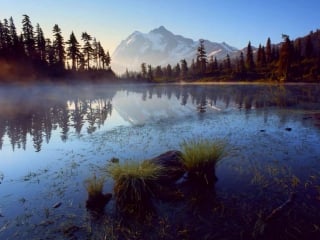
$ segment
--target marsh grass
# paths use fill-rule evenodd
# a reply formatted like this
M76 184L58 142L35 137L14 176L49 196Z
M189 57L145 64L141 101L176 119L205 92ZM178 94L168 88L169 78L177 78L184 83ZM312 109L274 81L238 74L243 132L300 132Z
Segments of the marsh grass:
M103 194L103 190L105 179L105 177L101 177L97 178L95 174L92 178L88 178L85 182L85 186L88 193L88 198L86 202L86 208L91 211L97 213L103 213L104 208L106 204L111 200L112 194L110 193Z
M152 200L153 194L154 196L154 191L157 187L157 180L162 176L163 172L163 167L148 161L145 161L141 163L131 161L120 164L116 164L109 166L108 171L111 176L115 181L114 188L114 193L115 195L117 208L120 212L134 216L138 218L144 218L154 212L154 208Z
M103 189L105 180L105 177L97 177L95 174L94 176L85 180L85 186L89 197L90 197L102 194Z
M188 173L189 178L197 179L200 180L204 180L206 184L210 184L217 180L215 174L215 170L217 163L221 161L224 156L226 156L226 142L217 140L213 141L203 139L195 140L185 141L181 144L182 152L183 152L182 157L182 162L185 168Z

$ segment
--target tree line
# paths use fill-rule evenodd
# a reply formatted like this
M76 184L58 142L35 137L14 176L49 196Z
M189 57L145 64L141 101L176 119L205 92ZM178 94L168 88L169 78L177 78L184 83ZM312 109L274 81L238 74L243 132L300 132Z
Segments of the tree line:
M72 31L69 37L65 42L62 32L58 24L54 25L52 31L52 39L46 37L38 22L34 28L29 16L23 14L21 34L18 34L12 17L0 21L0 79L19 77L25 78L30 75L30 78L38 77L39 78L47 76L50 77L61 77L70 76L70 74L100 72L109 73L105 75L113 75L110 67L111 59L109 52L104 49L100 41L86 32L81 33L82 46Z
M302 38L291 41L289 35L282 34L283 41L279 44L272 44L270 38L267 39L265 47L260 44L258 48L253 48L250 41L245 49L239 52L238 56L233 57L226 55L225 59L219 60L216 57L207 55L204 45L204 40L200 40L196 55L189 65L185 59L183 59L175 65L159 66L154 67L145 63L141 63L141 70L138 72L126 72L123 77L128 79L145 80L154 82L181 81L194 81L200 79L204 81L258 81L262 80L267 81L277 81L281 82L296 81L316 82L320 80L320 29Z

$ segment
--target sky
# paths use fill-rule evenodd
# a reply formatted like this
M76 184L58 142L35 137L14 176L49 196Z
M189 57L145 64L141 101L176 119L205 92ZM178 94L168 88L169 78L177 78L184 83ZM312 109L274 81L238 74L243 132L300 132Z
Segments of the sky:
M245 48L250 40L253 46L264 45L269 36L273 44L281 41L281 34L287 34L292 39L306 35L311 31L316 31L320 26L320 0L191 0L84 0L0 0L0 19L13 17L16 26L19 33L21 29L22 14L28 14L34 27L38 22L48 38L52 38L53 25L58 24L66 41L73 30L79 42L81 41L81 33L85 31L102 43L103 47L112 54L118 44L136 30L146 33L160 26L164 26L173 33L197 40L201 38L216 42L223 42L240 49Z

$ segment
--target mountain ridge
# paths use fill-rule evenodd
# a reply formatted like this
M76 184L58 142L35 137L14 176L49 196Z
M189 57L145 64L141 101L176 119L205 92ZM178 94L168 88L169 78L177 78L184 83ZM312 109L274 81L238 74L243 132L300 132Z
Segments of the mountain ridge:
M196 56L197 48L200 42L180 35L174 34L163 26L151 30L147 33L143 33L139 31L135 31L124 40L123 39L112 54L112 68L117 72L123 72L127 69L130 71L136 71L140 70L140 65L144 62L153 66L163 66L168 64L175 65L183 59L186 59L189 64ZM226 58L227 54L232 55L240 51L236 48L229 45L225 42L219 43L208 40L204 40L204 44L208 57L214 56L219 60Z

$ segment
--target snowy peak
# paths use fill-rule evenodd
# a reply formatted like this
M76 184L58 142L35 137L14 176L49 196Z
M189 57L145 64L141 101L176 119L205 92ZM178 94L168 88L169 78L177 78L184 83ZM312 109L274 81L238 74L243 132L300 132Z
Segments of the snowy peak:
M127 69L130 70L140 70L141 63L144 62L153 66L172 64L171 65L177 64L181 59L185 59L190 63L193 58L195 58L199 42L182 36L173 34L163 26L157 28L152 30L148 33L143 33L136 31L131 34L124 40L120 43L112 55L112 67L116 72L121 73ZM217 43L206 40L204 43L207 55L217 57L217 59L225 58L227 54L238 50L237 49L225 43Z

